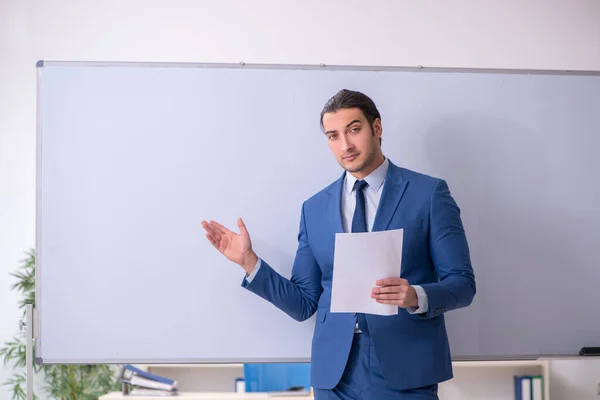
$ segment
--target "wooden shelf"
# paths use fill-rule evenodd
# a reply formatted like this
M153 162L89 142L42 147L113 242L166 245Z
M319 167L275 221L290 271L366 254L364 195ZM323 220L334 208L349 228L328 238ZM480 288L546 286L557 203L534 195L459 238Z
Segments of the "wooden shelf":
M544 360L508 360L504 361L453 361L453 367L518 367L539 366L543 366L546 361ZM144 367L153 368L212 368L210 369L219 368L243 368L244 364L238 363L218 364L220 363L206 363L202 364L145 364Z
M226 364L213 363L209 364L144 364L144 367L151 368L212 368L210 369L217 368L243 368L243 364Z
M142 400L155 400L159 398L170 399L201 400L250 400L269 399L286 400L313 399L313 395L309 394L302 394L296 395L292 394L288 395L277 393L279 394L257 393L189 393L183 392L176 396L159 397L153 396L128 396L118 392L113 392L99 397L99 400L117 400L121 399Z
M263 394L252 393L244 394L233 393L227 391L233 390L235 378L243 376L243 363L205 363L191 364L141 364L141 368L160 374L166 374L170 377L180 381L183 396L175 397L190 400L202 399L229 400L256 399L265 398ZM487 389L482 388L481 382L470 382L470 376L484 377L490 380L490 385L507 393L512 392L512 376L519 374L530 374L541 375L544 380L545 399L550 400L550 360L541 358L534 360L511 360L479 361L475 360L453 361L453 367L456 371L456 379L443 385L447 385L451 399L462 398L471 384L475 391L480 394ZM308 398L296 395L282 397L273 395L266 397L281 400L288 398ZM102 396L100 400L122 399L118 394L111 394L115 397ZM146 400L146 398L136 397L135 400Z
M476 368L483 367L536 367L534 366L540 367L544 366L544 361L534 360L508 360L506 361L457 361L453 362L453 367L472 367Z

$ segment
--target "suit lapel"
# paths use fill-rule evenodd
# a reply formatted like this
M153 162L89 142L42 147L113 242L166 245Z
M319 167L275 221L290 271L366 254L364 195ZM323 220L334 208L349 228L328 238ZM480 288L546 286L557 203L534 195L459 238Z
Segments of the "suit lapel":
M373 226L372 231L382 231L387 229L398 206L407 186L408 181L404 180L402 175L400 169L393 164L390 161L382 193Z
M345 172L338 180L331 185L329 192L327 208L327 216L329 220L330 226L334 233L344 233L343 226L342 218L341 201L341 196L343 187L343 183L345 176Z
M404 179L399 168L390 161L379 205L376 214L372 231L382 231L387 229L398 206L407 186L408 181ZM341 204L341 198L343 187L343 183L345 176L345 171L340 178L332 184L328 192L327 217L333 233L344 233L343 227Z

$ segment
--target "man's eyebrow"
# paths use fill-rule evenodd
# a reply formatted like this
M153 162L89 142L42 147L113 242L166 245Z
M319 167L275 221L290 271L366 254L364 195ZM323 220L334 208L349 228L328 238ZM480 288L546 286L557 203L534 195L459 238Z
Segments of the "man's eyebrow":
M358 119L355 119L346 125L346 128L350 127L353 124L358 122L358 123L362 122ZM329 134L337 132L336 130L331 130L324 133Z

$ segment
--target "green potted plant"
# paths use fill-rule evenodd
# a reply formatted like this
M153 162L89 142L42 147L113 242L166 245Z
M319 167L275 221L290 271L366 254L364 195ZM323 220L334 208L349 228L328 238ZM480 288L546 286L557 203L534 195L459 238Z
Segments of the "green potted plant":
M46 398L61 400L97 400L99 396L112 391L117 391L121 390L119 378L119 366L103 365L44 365L40 366L34 363L33 367L36 374L42 372L44 381L44 389L47 393ZM10 275L16 279L10 290L18 290L22 295L19 306L25 316L25 309L27 304L35 304L35 251L31 250L26 253L26 258L22 260L18 270ZM4 343L4 347L0 348L0 355L3 359L5 367L10 364L15 370L22 370L26 368L26 346L25 337L16 336L11 340ZM3 384L12 387L12 400L26 400L26 376L25 372L17 372ZM40 398L34 394L34 399Z

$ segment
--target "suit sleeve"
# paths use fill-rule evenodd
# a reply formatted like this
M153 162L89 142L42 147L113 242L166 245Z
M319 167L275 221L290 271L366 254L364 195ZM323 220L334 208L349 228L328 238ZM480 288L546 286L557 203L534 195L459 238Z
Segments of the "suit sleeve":
M421 317L426 318L435 317L445 312L470 305L476 293L476 285L470 257L470 253L464 229L460 215L460 210L450 193L447 183L443 180L439 180L434 188L431 196L430 211L430 223L429 244L431 257L438 276L438 282L421 285L427 294L428 302L428 311Z
M305 219L304 204L301 214L298 238L298 246L293 265L291 278L287 279L274 270L268 263L261 259L259 268L256 274L250 282L244 278L242 286L266 300L296 320L303 321L311 317L317 309L318 301L322 291L321 282L321 271L314 257L308 241Z

